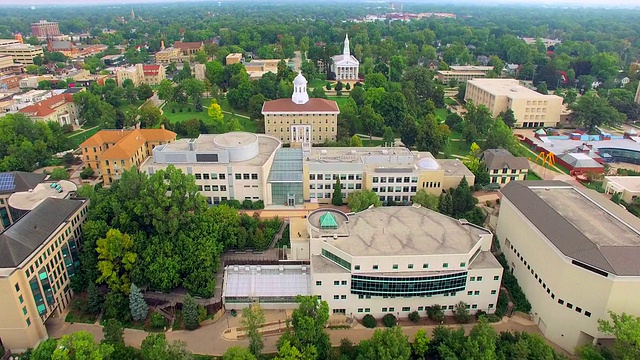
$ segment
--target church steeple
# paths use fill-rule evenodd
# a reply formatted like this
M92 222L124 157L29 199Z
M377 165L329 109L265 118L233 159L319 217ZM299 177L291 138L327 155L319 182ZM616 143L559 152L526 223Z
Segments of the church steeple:
M350 56L350 51L348 34L346 34L345 41L344 40L344 45L343 54L345 58L351 57Z
M293 81L294 89L292 96L292 101L297 104L306 104L309 100L309 96L307 92L307 81L300 71L299 73Z

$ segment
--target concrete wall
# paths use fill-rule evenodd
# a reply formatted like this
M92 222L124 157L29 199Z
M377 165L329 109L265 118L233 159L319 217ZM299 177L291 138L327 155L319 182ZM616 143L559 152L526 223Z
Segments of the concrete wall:
M335 141L337 132L337 114L265 114L265 134L273 136L280 140L285 144L290 144L290 134L289 127L293 124L303 124L312 126L312 142L316 144L321 144L326 140Z

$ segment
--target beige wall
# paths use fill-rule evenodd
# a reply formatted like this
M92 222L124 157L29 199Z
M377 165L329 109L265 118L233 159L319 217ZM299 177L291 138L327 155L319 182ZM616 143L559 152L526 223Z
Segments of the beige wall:
M33 64L33 58L39 56L43 56L43 50L40 46L36 46L31 48L22 48L0 47L0 54L12 55L14 61L25 65L29 65Z
M86 218L86 210L89 202L87 200L55 233L50 236L44 244L17 268L8 275L0 274L0 303L2 307L0 314L0 336L5 346L15 352L23 351L30 347L35 347L39 342L49 338L44 323L50 316L60 316L62 311L69 305L73 295L70 285L70 276L64 261L62 250L70 240L78 245L81 235L81 226ZM47 274L53 290L54 305L46 307L46 313L39 317L33 294L30 288L29 280L38 274L41 270L45 270ZM41 289L43 297L45 292Z
M597 320L608 318L607 310L622 311L638 316L640 311L635 300L640 294L640 278L636 277L621 278L613 275L605 277L571 264L571 259L566 257L529 222L507 199L503 198L498 220L497 235L502 249L514 274L532 306L531 312L546 337L568 351L573 352L576 346L591 342L595 338L610 338L611 336L599 333ZM567 308L568 303L572 305L572 309Z
M290 132L289 127L293 124L304 124L312 126L312 143L323 143L326 139L330 141L335 141L337 133L337 114L324 114L265 114L265 134L273 136L279 139L285 144L290 144Z
M166 49L155 54L155 59L156 63L164 64L168 64L173 61L177 61L177 57L178 59L181 55L181 51L179 49L175 48L169 48L171 49Z
M489 170L490 180L491 183L507 184L511 181L520 181L525 180L529 169L497 169L492 169L494 170ZM504 174L504 170L508 171Z

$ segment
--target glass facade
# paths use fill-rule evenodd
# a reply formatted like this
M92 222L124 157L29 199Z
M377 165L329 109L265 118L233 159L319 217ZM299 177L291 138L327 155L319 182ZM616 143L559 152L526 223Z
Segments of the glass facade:
M225 303L252 303L257 300L260 303L296 303L295 297L284 296L282 297L225 297Z
M46 301L49 306L53 306L55 304L54 300L53 293L49 279L45 270L43 268L38 274L42 288L44 292L45 297Z
M351 263L328 251L324 249L322 249L322 256L330 260L340 266L347 269L347 270L351 270Z
M303 154L301 149L284 148L284 149L277 149L267 182L271 183L272 205L284 205L289 206L302 205L304 201L303 196L303 181L302 177L303 169Z
M10 223L9 215L6 208L4 207L0 207L0 215L3 227L5 228L9 226L11 222Z
M598 149L600 156L607 154L611 156L613 161L618 162L623 162L640 165L640 152L633 150L628 149L608 148L600 148Z
M37 278L34 276L29 282L32 293L39 315L44 315L46 312L46 307L38 282Z
M62 253L67 272L69 277L73 276L75 272L75 268L74 263L69 250L68 247L63 245L61 248L61 253Z
M439 275L415 277L397 277L354 275L351 276L351 293L359 295L386 296L418 296L437 295L461 291L465 289L467 277L467 271L462 272Z
M291 206L290 199L294 202L294 205L303 205L303 183L292 182L290 183L272 183L271 185L272 201L273 205L282 205Z

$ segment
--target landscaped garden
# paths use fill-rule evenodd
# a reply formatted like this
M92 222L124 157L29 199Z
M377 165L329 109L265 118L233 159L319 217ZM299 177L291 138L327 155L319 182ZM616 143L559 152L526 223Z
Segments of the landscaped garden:
M202 112L196 111L195 107L192 103L184 104L180 104L173 102L167 103L163 108L163 115L173 124L186 121L192 119L202 120L207 125L214 125L214 121L209 116L207 110L211 103L211 99L205 99L203 102L203 108ZM223 105L227 103L221 101L221 105L224 115L224 122L227 123L233 119L237 119L244 131L253 133L257 132L258 126L257 122L239 114L234 115L227 113Z
M98 132L102 128L99 126L97 126L86 128L84 126L79 130L77 130L67 135L67 138L71 140L73 148L77 148L80 144Z

